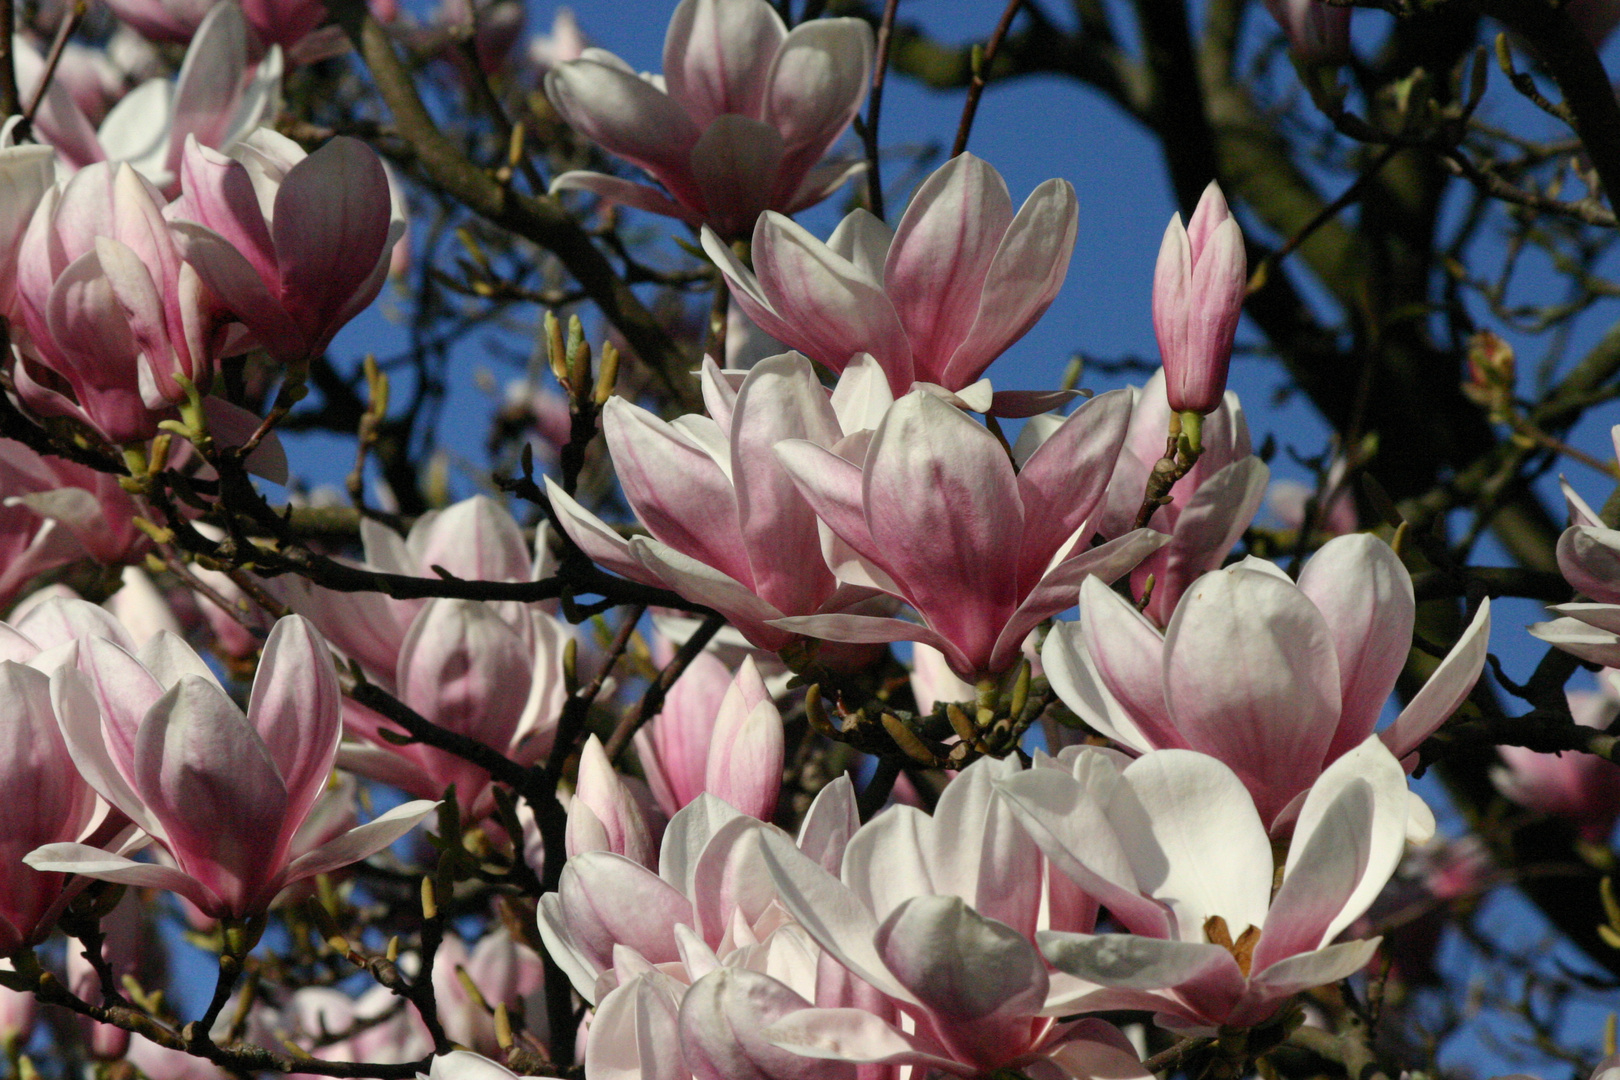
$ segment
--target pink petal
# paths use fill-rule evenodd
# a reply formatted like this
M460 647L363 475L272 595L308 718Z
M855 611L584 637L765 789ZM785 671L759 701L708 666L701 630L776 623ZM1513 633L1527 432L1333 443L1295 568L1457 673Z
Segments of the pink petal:
M1391 725L1381 733L1382 739L1397 758L1403 758L1413 751L1453 713L1472 690L1484 667L1490 631L1490 603L1486 598L1467 628L1421 689Z
M634 73L594 59L583 59L559 65L545 76L546 95L568 123L604 149L652 173L678 201L695 207L701 205L688 173L691 150L701 131L678 103Z
M720 0L682 0L671 17L663 47L663 75L670 99L679 104L699 128L705 128L724 113L758 118L762 107L767 75L788 30L771 5Z
M1299 588L1321 611L1333 640L1338 659L1343 705L1337 732L1327 752L1330 760L1362 743L1372 733L1390 693L1406 663L1415 616L1415 605L1410 576L1390 546L1370 534L1354 534L1331 539L1308 561L1300 575Z
M696 225L701 219L700 215L684 207L656 188L614 176L586 171L570 171L554 177L549 190L553 196L562 191L575 190L588 191L609 202L663 216L673 217Z
M1018 474L1017 485L1025 510L1025 532L1020 554L1019 581L1027 589L1045 573L1053 556L1092 514L1105 493L1115 461L1119 455L1130 422L1133 402L1130 394L1115 390L1088 401L1062 423L1025 462Z
M989 267L1014 215L1005 183L992 166L968 152L951 159L927 178L914 194L889 246L883 283L911 343L915 379L946 384L946 365L974 324Z
M1321 614L1292 582L1238 567L1206 575L1188 590L1166 632L1166 701L1175 723L1192 748L1219 757L1242 777L1268 820L1319 774L1339 720L1340 680L1333 640Z
M405 803L391 809L372 820L301 856L288 865L281 876L282 886L352 865L389 846L434 812L439 803L419 800Z
M308 620L294 614L278 620L266 641L254 681L247 716L248 722L258 733L283 780L287 799L284 829L290 836L302 823L327 785L341 733L341 690L328 646Z
M787 149L772 205L789 212L812 203L837 185L829 177L809 184L813 169L855 117L871 83L876 45L871 27L863 20L852 18L824 18L800 22L783 41L768 76L769 85L761 119L780 131Z
M958 387L974 381L996 357L1023 336L1049 307L1063 283L1077 232L1077 203L1072 186L1065 180L1047 180L1033 191L1009 226L986 276L971 332L955 351L943 373L943 384Z

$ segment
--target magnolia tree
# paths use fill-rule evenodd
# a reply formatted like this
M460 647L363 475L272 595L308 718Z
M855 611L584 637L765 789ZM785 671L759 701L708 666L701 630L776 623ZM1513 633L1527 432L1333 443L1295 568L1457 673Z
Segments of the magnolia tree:
M1611 1071L1620 940L1610 840L1620 809L1620 501L1604 406L1620 394L1620 336L1581 318L1613 296L1620 106L1597 52L1620 13L1612 0L1266 0L1271 19L1241 2L1018 0L972 12L974 45L943 43L897 3L725 0L633 5L635 18L668 18L661 73L639 73L617 55L613 22L532 33L519 0L405 11L387 0L109 0L108 10L0 1L16 33L0 56L0 316L9 344L0 379L0 1038L16 1078L255 1076L768 1080L1389 1078L1500 1072L1521 1056L1550 1076ZM984 87L1038 72L1083 84L1154 140L1178 203L1130 320L1157 339L1158 359L1078 363L1043 387L1002 359L1057 302L1088 218L1067 179L1046 179L1021 201L970 144ZM532 352L526 376L486 417L488 458L447 479L444 406L472 330ZM884 140L882 88L904 78L965 92L950 151ZM1236 342L1318 413L1324 437L1253 430L1227 379ZM380 364L351 329L390 281L411 347ZM347 496L296 483L343 437ZM994 123L1080 141L1087 133L1016 107L1016 89ZM1279 433L1312 483L1271 481Z

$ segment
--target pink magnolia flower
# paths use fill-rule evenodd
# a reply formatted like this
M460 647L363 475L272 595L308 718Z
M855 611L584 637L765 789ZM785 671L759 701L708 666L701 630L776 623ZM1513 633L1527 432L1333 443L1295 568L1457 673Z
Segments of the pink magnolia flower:
M14 145L13 138L19 119L14 117L7 120L0 132L0 313L16 318L16 274L18 249L36 209L55 180L55 153L50 147L32 144Z
M23 239L18 258L18 305L26 334L14 372L18 395L41 416L70 416L93 427L114 444L141 441L156 435L159 418L187 395L176 378L180 376L206 391L225 343L225 323L196 273L183 264L168 234L163 196L129 166L101 163L87 167L46 193Z
M314 986L298 989L284 1009L266 1025L304 1048L314 1057L324 1061L402 1063L425 1057L433 1051L433 1041L415 1008L401 1006L400 999L384 986L373 986L356 998L330 987ZM407 967L415 956L406 956Z
M766 0L682 0L673 14L665 39L663 77L639 76L614 54L594 48L553 68L544 79L547 96L569 124L604 149L647 171L664 189L593 172L568 172L554 179L551 190L587 190L618 203L713 228L727 240L745 238L763 210L794 213L827 197L853 170L846 164L817 165L859 110L870 83L875 48L872 30L862 19L810 19L789 31Z
M871 353L882 367L897 398L919 381L961 392L974 383L995 358L1023 336L1047 309L1063 283L1076 235L1078 206L1070 183L1054 178L1038 186L1015 216L1005 182L991 165L966 152L948 161L921 184L895 231L860 208L845 218L825 244L781 214L765 213L753 228L753 271L749 270L711 230L704 233L704 249L724 272L736 302L763 331L837 372L856 354ZM990 404L973 399L975 409Z
M650 824L627 782L615 772L598 738L592 733L582 749L574 795L567 808L566 855L572 858L585 851L608 851L650 868L656 863L657 850Z
M487 1058L465 1050L458 1050L432 1058L428 1074L417 1073L418 1080L524 1080L510 1070Z
M706 791L751 816L768 821L774 816L782 779L786 743L781 716L752 658L745 658L734 679L719 660L706 653L698 655L673 687L661 713L635 736L636 751L648 782L661 807L671 815Z
M1182 747L1215 757L1242 779L1267 827L1283 835L1318 776L1371 735L1409 652L1415 607L1409 574L1387 544L1365 533L1333 539L1311 557L1297 585L1273 564L1252 557L1201 577L1186 591L1163 633L1123 598L1091 582L1081 585L1081 621L1055 626L1042 649L1046 673L1059 697L1087 723L1133 754ZM1405 758L1457 708L1477 681L1484 664L1490 621L1487 601L1440 666L1380 738L1398 758Z
M152 41L186 44L193 40L204 20L219 0L109 0L109 6L118 18ZM291 50L326 20L327 8L317 0L240 0L241 11L254 36L251 51L259 55L268 44Z
M1080 407L1017 471L1000 442L984 427L929 392L917 390L895 402L865 446L849 448L849 458L807 440L778 441L775 454L833 538L826 557L840 581L883 591L911 605L923 622L854 614L822 614L776 620L772 625L809 636L852 642L919 640L942 651L957 674L970 681L1005 671L1018 661L1024 638L1039 622L1070 606L1078 582L1094 574L1109 582L1132 568L1166 539L1148 530L1138 530L1094 548L1088 546L1110 473L1124 439L1132 405L1128 393L1107 393Z
M33 993L14 991L0 986L0 1051L10 1055L20 1053L30 1038L37 1014L36 998ZM9 961L0 960L0 971L12 971Z
M1595 844L1605 844L1620 816L1620 766L1595 756L1571 751L1563 754L1538 753L1522 747L1502 746L1497 749L1505 764L1491 770L1491 781L1506 798L1531 810L1566 819L1578 829L1583 839ZM1568 700L1576 724L1605 731L1620 713L1620 673L1610 669L1600 674L1598 691L1568 691Z
M1330 943L1369 907L1396 869L1409 832L1432 833L1433 818L1408 790L1403 769L1381 742L1374 737L1342 756L1319 777L1305 800L1277 888L1273 848L1261 816L1237 775L1215 758L1184 750L1153 751L1122 769L1107 753L1084 749L1073 756L1071 771L1035 768L1001 781L998 787L1046 856L1110 912L1128 933L1041 933L1041 952L1058 970L1078 978L1073 998L1051 1004L1058 1013L1120 1009L1152 1009L1161 1025L1205 1030L1262 1023L1296 993L1350 976L1370 961L1379 940Z
M1563 488L1569 508L1571 523L1558 540L1557 555L1560 569L1575 591L1588 599L1551 607L1562 617L1529 627L1531 634L1584 660L1607 667L1620 667L1620 530L1608 528L1599 517L1566 483ZM1620 454L1620 424L1610 431Z
M188 139L181 169L185 193L168 212L177 244L186 261L232 315L248 327L255 339L282 363L298 363L324 350L337 332L376 297L387 275L391 251L406 228L403 219L396 217L389 179L374 151L358 140L339 136L308 156L291 140L263 128L241 141L233 158Z
M40 845L78 841L93 828L104 811L91 787L81 778L60 731L52 706L49 675L12 658L0 660L0 781L7 795L0 805L0 872L0 954L8 955L37 942L48 933L60 909L66 879L63 874L24 865L25 855Z
M1184 228L1179 214L1173 215L1162 242L1153 283L1153 322L1166 377L1165 386L1171 411L1207 414L1222 405L1234 338L1246 292L1247 274L1243 237L1216 182L1209 183L1188 225Z
M283 64L280 48L274 48L257 64L249 63L250 31L240 5L230 0L211 6L198 26L175 83L163 78L150 79L123 97L96 129L73 99L67 88L54 80L47 89L33 125L41 138L56 149L65 165L74 170L99 162L127 162L158 188L172 193L178 182L181 155L189 136L206 146L227 149L268 119L279 99ZM44 76L44 60L29 47L17 50L18 81L26 99Z
M1322 0L1266 0L1266 7L1282 28L1287 37L1293 54L1304 64L1338 65L1347 62L1351 56L1350 26L1351 8L1327 4Z
M872 589L842 586L823 562L816 516L771 448L786 439L804 440L822 449L874 426L891 399L881 374L870 360L851 366L830 396L804 357L790 353L760 362L737 383L706 359L701 377L709 416L687 415L670 424L618 397L608 401L603 417L604 432L627 503L651 535L626 538L585 510L548 477L547 493L564 529L594 561L632 580L665 587L722 613L754 646L775 652L794 640L794 631L776 625L784 616L843 611L874 596Z
M227 697L197 655L171 636L162 633L143 651L144 663L104 637L79 642L76 667L60 667L52 678L52 696L67 746L87 782L167 851L177 867L138 862L83 843L51 843L26 857L33 868L174 891L214 917L241 917L265 911L285 886L363 859L393 842L435 809L431 802L409 802L312 851L295 853L294 840L324 790L333 767L341 730L338 680L324 642L305 619L292 615L278 622L266 644L246 716Z
M539 74L543 75L564 63L581 59L589 43L572 9L561 5L554 12L550 32L546 34L537 34L530 39L527 48L527 60Z
M375 593L334 593L298 579L280 578L270 584L291 607L313 620L343 653L359 662L370 680L388 690L427 719L478 740L523 763L535 762L548 753L566 691L562 676L563 651L571 631L552 616L532 605L442 599L397 601ZM538 532L533 555L511 513L492 498L478 496L419 517L406 539L374 521L362 520L360 531L368 568L422 578L435 576L435 567L467 580L523 581L544 576L549 565L544 528ZM423 798L438 798L454 783L465 820L478 821L494 810L489 773L463 759L416 742L402 747L380 734L397 730L379 714L348 700L344 712L346 729L362 743L345 743L338 753L341 766Z
M717 963L737 964L768 944L779 931L790 930L779 944L802 955L809 946L812 972L815 952L781 906L749 835L758 830L767 830L820 866L836 868L858 823L853 788L846 777L838 777L817 796L800 827L796 840L704 793L672 817L662 838L656 872L630 858L605 850L585 851L567 860L557 891L541 897L538 928L547 949L585 1000L602 1006L605 995L657 965L689 985ZM674 965L693 964L683 973Z
M543 995L543 961L531 948L513 939L509 931L499 926L480 937L471 947L454 933L445 936L435 956L432 979L441 1022L452 1041L482 1053L500 1053L490 1008L504 1003L512 1015L523 1018L525 1030L543 1037L546 1023ZM484 1004L475 1003L463 983L462 974L476 987Z
M33 529L36 542L53 533L64 543L70 559L86 555L105 565L116 565L145 553L151 540L132 523L141 510L133 497L123 490L116 477L61 458L38 455L20 443L0 440L0 490L6 511L24 529ZM12 577L19 569L9 565L0 574L0 580Z
M1036 934L1051 930L1091 931L1098 906L1065 876L1051 873L1039 850L995 787L1023 770L1016 758L978 760L948 784L932 817L910 806L892 806L861 828L849 842L837 877L770 833L755 834L761 856L783 904L828 955L890 1002L887 1011L819 1008L795 1012L766 1030L769 1041L803 1055L868 1064L907 1065L978 1077L1040 1061L1076 1038L1094 1036L1093 1029L1059 1021L1050 1003L1074 995L1064 976L1052 976L1035 945Z
M1266 489L1269 468L1250 452L1250 434L1236 395L1228 392L1221 404L1203 419L1203 453L1191 470L1170 491L1170 502L1157 508L1148 527L1169 535L1169 541L1139 564L1131 573L1131 591L1139 597L1146 590L1148 575L1153 577L1153 590L1144 612L1156 625L1165 626L1186 588L1201 575L1218 568L1252 520ZM1153 466L1164 454L1170 411L1162 369L1137 391L1129 431L1114 468L1098 533L1110 539L1133 529Z

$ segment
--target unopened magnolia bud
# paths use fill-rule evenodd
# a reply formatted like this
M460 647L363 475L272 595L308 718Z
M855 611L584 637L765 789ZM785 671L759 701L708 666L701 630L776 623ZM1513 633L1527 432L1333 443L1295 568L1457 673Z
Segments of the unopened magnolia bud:
M1155 271L1152 305L1153 322L1166 377L1166 389L1171 411L1209 414L1223 401L1234 337L1247 289L1247 267L1242 234L1217 185L1211 182L1186 228L1176 215L1167 227Z

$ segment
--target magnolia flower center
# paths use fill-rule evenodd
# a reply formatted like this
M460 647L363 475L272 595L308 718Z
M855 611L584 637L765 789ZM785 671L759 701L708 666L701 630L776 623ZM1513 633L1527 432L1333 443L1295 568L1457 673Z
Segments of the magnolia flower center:
M1208 942L1222 947L1232 954L1245 978L1250 974L1254 951L1261 933L1260 928L1250 925L1234 940L1223 917L1216 915L1205 920L1204 931Z

